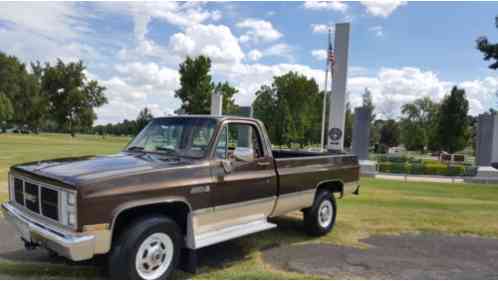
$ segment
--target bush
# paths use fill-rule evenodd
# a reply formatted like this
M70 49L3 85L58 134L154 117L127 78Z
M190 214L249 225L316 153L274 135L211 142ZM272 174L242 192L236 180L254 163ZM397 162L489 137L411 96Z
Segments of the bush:
M409 159L409 158L403 155L404 156L390 155L380 155L382 156L378 156L377 161L380 162L389 162L400 163L404 163L408 161Z
M463 176L476 176L477 172L477 167L475 166L464 166L464 169Z
M418 175L423 175L424 173L424 167L423 163L412 163L409 167L409 174Z
M450 166L443 164L439 163L433 164L424 163L411 163L383 162L379 163L379 172L388 173L401 174L424 175L456 176L470 175L475 171L475 167L466 167L462 165L458 165Z

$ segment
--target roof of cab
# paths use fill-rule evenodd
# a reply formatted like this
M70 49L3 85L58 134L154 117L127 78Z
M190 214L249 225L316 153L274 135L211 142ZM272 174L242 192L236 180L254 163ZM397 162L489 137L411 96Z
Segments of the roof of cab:
M219 121L223 121L229 119L249 120L253 121L257 121L257 119L249 117L238 116L232 115L218 115L198 114L193 114L189 115L175 115L171 116L159 117L156 119L165 118L208 118L215 119Z

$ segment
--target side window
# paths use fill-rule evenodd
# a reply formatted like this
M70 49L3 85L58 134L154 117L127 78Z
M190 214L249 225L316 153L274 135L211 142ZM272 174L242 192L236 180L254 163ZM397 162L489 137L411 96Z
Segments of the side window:
M215 159L226 159L227 157L227 126L225 126L218 140L218 142L216 145L215 155Z
M228 160L235 162L250 162L255 160L264 156L261 140L258 131L254 126L249 124L235 123L230 123L228 131Z

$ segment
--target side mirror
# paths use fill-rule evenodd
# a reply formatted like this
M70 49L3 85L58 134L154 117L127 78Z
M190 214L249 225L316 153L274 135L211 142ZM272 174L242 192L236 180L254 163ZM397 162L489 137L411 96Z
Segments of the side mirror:
M222 166L226 174L230 174L232 171L232 165L230 161L228 160L222 160L221 162L221 166Z
M498 169L498 162L495 162L491 164L492 167L496 169Z

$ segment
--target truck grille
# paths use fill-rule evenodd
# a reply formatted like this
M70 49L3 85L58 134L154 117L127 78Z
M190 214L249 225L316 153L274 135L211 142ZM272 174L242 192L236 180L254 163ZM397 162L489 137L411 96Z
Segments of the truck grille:
M56 221L59 221L59 192L55 190L46 187L39 183L22 178L14 177L13 183L14 187L13 189L15 202L20 205L33 212Z

